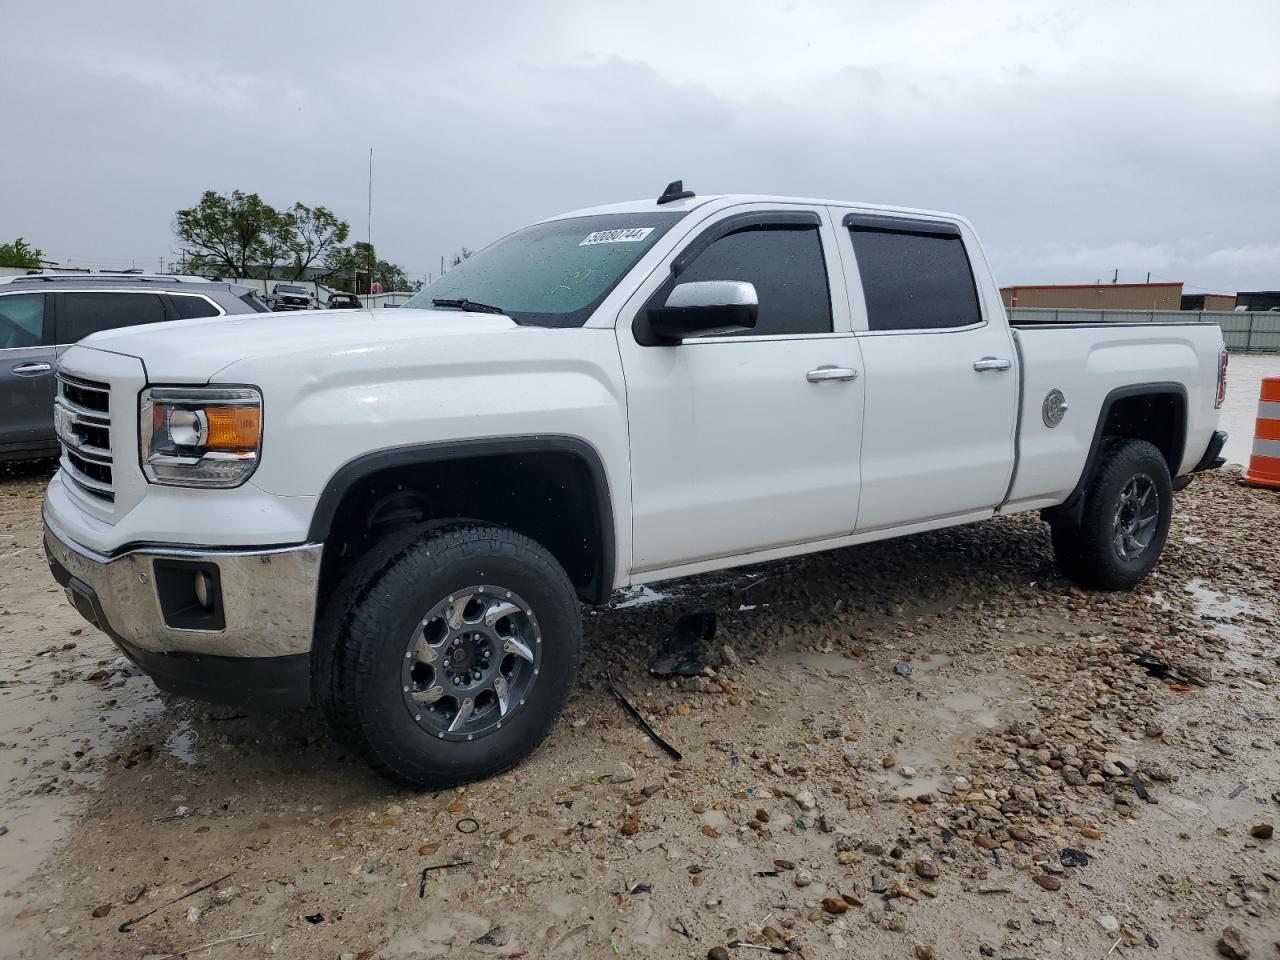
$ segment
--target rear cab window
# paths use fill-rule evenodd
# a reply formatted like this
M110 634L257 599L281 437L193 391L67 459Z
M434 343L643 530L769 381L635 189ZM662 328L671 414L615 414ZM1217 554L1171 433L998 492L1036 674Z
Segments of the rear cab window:
M950 222L855 214L848 214L843 221L853 247L865 301L870 332L943 330L973 326L983 322L974 276L959 228Z

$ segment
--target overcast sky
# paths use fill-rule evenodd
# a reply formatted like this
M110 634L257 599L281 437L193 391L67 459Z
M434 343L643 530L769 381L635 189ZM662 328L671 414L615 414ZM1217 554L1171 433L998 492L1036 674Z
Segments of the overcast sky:
M1143 280L1146 273L1220 291L1280 287L1280 61L1266 45L1280 35L1280 2L905 2L639 2L271 3L170 4L95 2L6 4L0 86L6 93L0 156L0 242L21 234L56 261L156 268L174 252L173 213L208 189L256 191L272 204L326 204L365 236L368 149L374 147L373 238L380 254L422 277L459 246L478 247L519 225L563 210L655 194L672 178L701 193L753 192L882 202L963 212L978 226L1002 284L1048 281Z

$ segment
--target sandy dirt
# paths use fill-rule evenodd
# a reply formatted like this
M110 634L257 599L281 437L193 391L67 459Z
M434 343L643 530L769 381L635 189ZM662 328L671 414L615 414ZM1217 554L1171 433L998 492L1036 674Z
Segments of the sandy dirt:
M1280 495L1235 486L1236 470L1201 478L1179 496L1164 562L1133 594L1085 594L1057 575L1044 526L1026 516L633 591L586 617L590 657L563 721L536 755L508 776L441 794L413 794L379 780L333 743L313 711L264 716L162 696L73 612L47 574L40 545L39 504L47 473L32 467L0 482L0 828L0 957L190 958L703 957L718 947L737 960L782 953L808 958L1000 958L1213 957L1228 926L1252 957L1280 957L1280 839L1262 838L1280 817L1280 652L1275 625L1280 596ZM691 680L654 680L645 669L684 612L715 610L718 666ZM609 670L684 760L670 760L624 715L599 677ZM1142 654L1173 666L1175 686L1133 662ZM1118 764L1134 770L1151 802L1140 798Z

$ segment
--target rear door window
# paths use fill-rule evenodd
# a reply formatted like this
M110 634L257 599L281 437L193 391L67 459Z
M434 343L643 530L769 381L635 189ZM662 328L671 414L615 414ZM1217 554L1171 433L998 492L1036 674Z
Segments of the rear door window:
M23 293L0 297L0 349L24 348L38 346L46 342L44 335L45 298L43 293Z
M68 292L61 294L62 304L58 340L62 343L73 343L93 333L128 326L158 322L166 319L163 304L159 295L155 293L101 291L97 292Z
M845 222L849 228L866 303L870 331L923 330L965 327L982 322L973 274L961 236L954 225L943 223L912 226L910 221L886 218L882 221L850 215Z

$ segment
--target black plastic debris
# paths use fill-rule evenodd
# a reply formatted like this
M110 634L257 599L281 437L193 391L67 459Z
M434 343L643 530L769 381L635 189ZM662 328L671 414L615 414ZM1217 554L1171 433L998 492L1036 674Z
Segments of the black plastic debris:
M1146 944L1152 949L1158 949L1160 945L1158 940L1150 933L1146 933L1144 937Z
M622 693L610 674L606 671L602 676L607 683L611 693L631 719L636 723L651 740L676 761L682 760L682 754L653 730L643 717Z
M718 658L712 648L717 629L717 619L714 611L700 611L681 616L662 650L649 666L651 675L663 677L672 676L692 677L702 675L707 667L719 666Z
M507 934L505 928L501 926L494 926L484 934L472 941L472 944L490 946L503 946L507 941Z
M1151 799L1147 791L1135 773L1122 761L1116 761L1116 766L1129 780L1140 799L1147 802L1151 802Z
M651 893L653 889L652 885L647 883L638 883L630 888L629 892L631 895L635 895L647 893Z
M304 919L313 925L322 923L326 917L321 913L317 913L312 915L305 915Z
M1135 657L1132 662L1136 665L1142 667L1149 676L1161 679L1167 677L1170 673L1172 669L1169 664L1157 658L1143 655Z
M1079 849L1067 847L1060 852L1059 859L1061 864L1065 867L1083 867L1089 864L1090 859L1087 853Z

